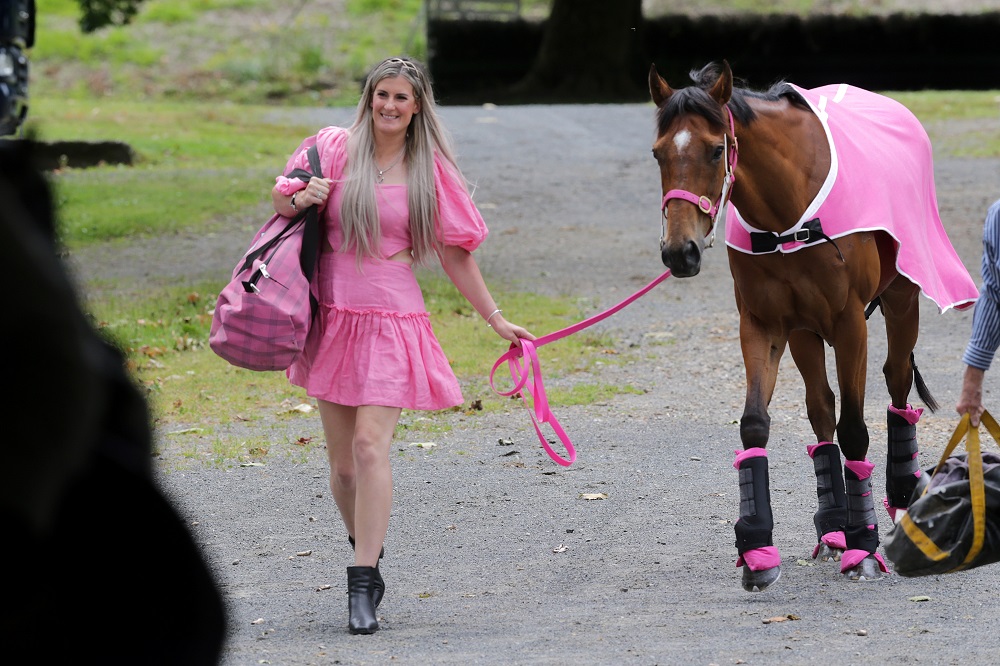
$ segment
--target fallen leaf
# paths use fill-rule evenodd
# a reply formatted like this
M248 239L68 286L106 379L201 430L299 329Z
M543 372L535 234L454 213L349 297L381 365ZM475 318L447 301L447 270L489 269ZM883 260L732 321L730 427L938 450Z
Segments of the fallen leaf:
M296 555L300 557L309 556L313 553L310 549L306 551L301 551L296 553Z
M245 462L247 463L242 463L241 462L240 467L263 467L264 465L263 463L253 462Z
M304 413L310 413L315 409L311 405L303 403L293 407L289 411Z
M796 562L797 565L802 566L816 566L816 562L803 559L798 559Z
M323 591L331 589L333 587L329 584L323 584L316 589L319 591Z
M502 438L498 440L498 444L501 446L511 446L515 443L510 439L506 439Z
M608 493L581 493L579 497L585 500L602 500L608 498Z
M414 442L409 444L412 447L422 448L425 449L429 449L433 448L437 446L437 444L432 442Z
M259 618L251 622L252 625L256 625L261 624L265 621L264 620L263 618Z
M921 602L930 601L931 597L924 595L919 595L915 596L909 597L909 601L914 602Z
M199 433L203 432L203 428L192 427L194 428L189 428L180 430L172 431L167 434L171 435L177 435L186 434Z
M788 614L781 616L777 616L765 619L762 622L765 624L776 623L783 622L791 620L798 620L801 618L792 614Z
M568 551L568 547L563 544L560 544L560 545L554 548L552 552L556 553L560 553Z

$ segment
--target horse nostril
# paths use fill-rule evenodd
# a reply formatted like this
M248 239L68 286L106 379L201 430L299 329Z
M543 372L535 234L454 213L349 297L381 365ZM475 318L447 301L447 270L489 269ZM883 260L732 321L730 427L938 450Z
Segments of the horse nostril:
M701 250L697 243L692 240L672 249L663 246L661 253L661 258L664 265L669 268L675 277L688 277L696 275L700 272Z
M695 268L695 273L700 268L701 254L701 250L698 244L694 241L690 241L684 245L684 254L686 263Z

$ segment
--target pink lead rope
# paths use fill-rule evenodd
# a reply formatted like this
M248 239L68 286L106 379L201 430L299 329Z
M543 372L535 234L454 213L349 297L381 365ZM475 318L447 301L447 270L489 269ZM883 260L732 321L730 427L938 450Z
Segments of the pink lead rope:
M530 414L539 440L543 448L554 461L563 466L570 466L576 460L576 451L569 437L561 426L549 407L543 384L537 348L578 332L616 313L648 292L672 274L667 270L645 287L613 307L578 323L538 338L533 341L522 339L520 348L512 342L509 349L493 365L489 378L491 388L500 396L512 396L519 393ZM508 364L515 386L507 392L499 391L494 384L494 373L505 360ZM540 427L541 423L548 423L564 446L568 457L564 458L555 451L543 435ZM526 392L531 394L531 404L529 405Z

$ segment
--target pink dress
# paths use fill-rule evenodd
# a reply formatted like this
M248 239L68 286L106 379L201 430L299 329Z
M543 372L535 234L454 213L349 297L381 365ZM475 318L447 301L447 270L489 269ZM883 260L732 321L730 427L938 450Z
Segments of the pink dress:
M376 405L418 410L439 410L463 404L463 396L450 364L433 332L420 288L411 265L387 258L411 246L406 185L377 185L377 198L382 238L378 258L365 258L359 269L354 252L340 253L343 236L339 214L343 190L335 184L322 218L331 250L321 252L314 286L320 307L307 338L306 347L286 373L291 383L306 389L308 396L347 406ZM443 243L474 250L487 235L486 226L461 181L445 162L435 159L435 175L439 212L436 237ZM344 171L347 131L331 127L306 140L290 160L286 173L296 167L308 168L304 152L313 140L319 145L323 174L336 180ZM280 191L289 194L304 187L304 182L281 177L277 179Z

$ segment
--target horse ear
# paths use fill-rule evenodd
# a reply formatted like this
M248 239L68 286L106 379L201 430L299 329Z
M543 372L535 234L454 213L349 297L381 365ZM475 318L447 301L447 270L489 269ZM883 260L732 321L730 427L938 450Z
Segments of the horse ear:
M649 73L649 86L652 100L657 107L661 107L669 98L673 93L668 83L658 74L654 62L651 66Z
M709 92L709 95L721 105L725 105L731 98L733 86L733 79L731 69L727 60L722 60L722 71L717 81Z

